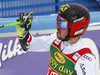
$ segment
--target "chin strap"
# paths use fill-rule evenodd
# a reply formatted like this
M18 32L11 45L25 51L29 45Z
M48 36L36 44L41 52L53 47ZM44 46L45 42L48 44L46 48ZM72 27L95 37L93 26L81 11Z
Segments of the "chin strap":
M68 35L66 35L65 39L61 40L64 41L68 41L71 36L70 37L70 32L71 28L69 28L68 31Z

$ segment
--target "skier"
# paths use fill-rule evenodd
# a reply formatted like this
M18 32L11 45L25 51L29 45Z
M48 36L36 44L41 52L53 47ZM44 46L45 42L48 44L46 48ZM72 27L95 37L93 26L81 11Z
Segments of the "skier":
M18 36L19 41L24 51L42 51L50 51L51 53L50 60L48 64L49 68L47 73L45 74L48 75L96 75L96 60L95 56L88 47L82 40L81 36L86 30L90 22L90 17L89 12L87 8L79 4L73 3L68 3L70 4L66 4L60 8L59 12L57 16L57 22L56 29L57 27L57 32L54 33L46 36L36 37L32 36L29 32L29 30L31 27L31 21L28 20L31 19L32 21L32 17L29 18L23 25L19 26L17 26L17 30ZM25 16L27 16L26 14Z

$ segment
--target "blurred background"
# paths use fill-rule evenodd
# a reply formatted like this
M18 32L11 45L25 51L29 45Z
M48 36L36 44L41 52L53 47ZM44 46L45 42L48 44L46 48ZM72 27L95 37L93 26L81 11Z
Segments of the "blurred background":
M15 19L18 19L18 14L21 13L30 13L28 12L32 11L34 12L33 16L34 16L32 23L33 25L31 26L33 26L30 31L43 30L51 29L55 29L56 27L55 28L56 22L56 15L58 12L61 6L65 5L63 4L72 3L78 3L88 8L88 9L90 13L91 16L91 14L96 15L100 14L99 11L100 13L100 0L0 0L0 25L8 24L13 23L17 20ZM0 31L0 33L15 32L16 32L16 30L14 26L12 27L2 28ZM96 20L95 18L94 20ZM97 13L94 13L95 12Z
M90 13L91 18L89 26L86 32L81 36L84 38L88 38L94 41L94 46L92 45L90 46L95 48L94 49L95 54L97 57L97 75L100 75L100 38L100 0L0 0L0 25L3 25L13 23L18 19L18 14L21 13L28 13L31 11L35 12L33 14L32 28L30 29L30 33L35 37L37 37L51 33L55 32L56 30L56 17L61 6L68 3L77 3L87 7ZM45 75L48 69L48 65L50 54L50 52L29 52L25 53L20 46L17 38L16 27L17 26L12 26L8 27L0 28L0 75Z
M67 3L78 3L83 5L88 8L90 12L99 11L100 11L100 0L0 0L0 18L6 18L17 17L19 13L24 12L30 12L30 10L34 11L34 16L44 15L57 14L61 6Z

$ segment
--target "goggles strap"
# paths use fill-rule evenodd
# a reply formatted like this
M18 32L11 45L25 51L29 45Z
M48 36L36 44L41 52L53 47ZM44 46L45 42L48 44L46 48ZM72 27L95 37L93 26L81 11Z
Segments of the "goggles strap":
M70 37L70 32L71 28L69 28L68 31L68 35L66 35L65 39L61 40L64 41L68 41L71 36Z

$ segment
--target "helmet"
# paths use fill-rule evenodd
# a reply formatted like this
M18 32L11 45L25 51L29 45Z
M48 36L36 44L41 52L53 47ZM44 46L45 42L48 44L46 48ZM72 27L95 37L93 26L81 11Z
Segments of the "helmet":
M68 35L67 35L63 41L67 41L70 37L76 37L82 35L86 30L88 26L90 21L90 17L89 12L87 8L79 4L74 3L71 3L67 4L61 7L59 11L58 15L65 19L67 22Z

